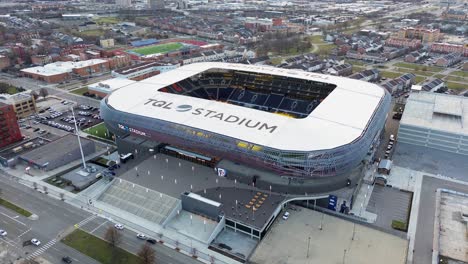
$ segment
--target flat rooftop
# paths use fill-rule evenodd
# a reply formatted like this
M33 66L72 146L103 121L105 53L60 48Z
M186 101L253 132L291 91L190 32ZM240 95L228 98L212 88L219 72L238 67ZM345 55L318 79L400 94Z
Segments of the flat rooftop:
M468 136L468 97L426 92L420 92L418 93L412 93L408 99L405 108L400 124L405 125L418 127L448 132L448 133L461 134Z
M68 73L72 72L73 69L87 67L98 64L106 62L106 60L100 59L93 59L89 60L75 62L71 61L61 61L48 64L45 65L22 69L21 71L26 73L37 74L45 76L51 76L59 74Z
M401 264L406 263L406 259L408 243L405 239L357 224L354 227L355 233L353 241L353 223L339 218L308 209L303 209L299 211L290 211L290 217L286 221L279 217L254 252L249 263L257 264L264 263L273 264L296 263L335 263L358 264ZM318 229L323 216L322 230Z
M462 213L468 215L468 194L462 195L451 193L441 192L440 201L440 230L439 251L441 255L457 260L468 263L468 241L466 238L468 234L468 217L463 218Z
M106 93L116 90L136 82L132 80L123 78L113 78L108 80L100 81L100 82L89 85L88 84L88 89L96 91L100 91Z
M385 95L385 91L377 85L362 81L346 78L264 66L222 63L195 63L146 79L118 90L111 94L106 101L108 105L121 112L165 121L228 136L244 141L281 150L309 151L335 148L353 142L363 134ZM232 104L168 93L158 91L159 89L206 71L217 70L232 70L282 76L297 79L309 80L337 85L335 89L306 118L298 119ZM227 122L223 120L232 115L241 120L251 120L243 125L238 122ZM172 108L158 107L154 105L154 101L163 101L171 103ZM251 126L257 123L258 128L253 129L246 126L248 122ZM274 132L270 129L258 129L265 126L269 128L275 127ZM197 114L196 109L200 109L201 114ZM138 93L134 92L138 87Z

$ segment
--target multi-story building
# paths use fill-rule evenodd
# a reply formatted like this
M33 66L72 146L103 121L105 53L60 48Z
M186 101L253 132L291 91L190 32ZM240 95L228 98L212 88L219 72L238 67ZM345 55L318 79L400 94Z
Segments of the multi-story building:
M468 56L468 43L466 44L460 44L442 43L433 43L431 46L431 52L442 53L459 53L466 57Z
M416 49L418 49L421 45L421 40L417 39L399 38L390 38L386 40L386 45L394 47L407 47L413 50Z
M460 10L449 9L448 11L444 11L442 14L442 17L446 19L457 20L462 20L460 21L467 20L468 18L468 17L466 13L464 11Z
M17 122L17 118L14 109L12 105L7 104L0 102L0 148L4 147L13 143L21 140L22 136Z
M6 95L4 94L0 95L0 103L2 103L12 105L13 109L16 114L17 118L23 118L28 116L36 112L36 105L34 97L30 95L30 91L26 91L26 92L19 93L11 95Z
M165 5L165 1L163 0L149 0L149 4L151 9L155 9L157 10L164 9Z
M33 55L32 57L31 55L31 60L32 64L37 65L44 65L52 62L52 57L49 55Z
M404 27L399 30L398 35L399 38L419 39L423 41L421 42L428 43L435 42L439 41L442 37L442 35L440 31L440 29L430 29L422 27Z
M162 64L158 62L144 62L146 63L141 63L116 70L112 71L111 75L114 77L128 79L136 81L142 80L158 74L162 72L168 71L174 69L178 67L177 65L166 64Z
M113 47L115 44L114 39L101 39L100 41L100 45L102 48L106 48Z

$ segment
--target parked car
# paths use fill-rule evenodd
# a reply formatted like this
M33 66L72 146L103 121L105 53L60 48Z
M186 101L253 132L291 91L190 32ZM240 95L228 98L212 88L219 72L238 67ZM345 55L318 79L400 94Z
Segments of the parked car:
M289 217L290 213L289 212L285 212L283 216L281 217L285 220L287 220Z
M1 237L5 237L7 234L8 233L4 230L1 230L0 228L0 235Z

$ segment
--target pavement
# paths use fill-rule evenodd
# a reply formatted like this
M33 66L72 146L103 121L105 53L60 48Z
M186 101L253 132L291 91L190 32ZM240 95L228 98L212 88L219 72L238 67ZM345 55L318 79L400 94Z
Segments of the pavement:
M72 231L75 225L98 236L102 237L106 229L114 223L108 219L102 218L80 209L42 193L31 189L17 182L0 170L0 179L2 190L2 194L4 198L30 211L39 217L36 221L17 214L6 208L0 207L0 227L8 232L7 241L10 249L25 257L31 256L44 258L52 263L60 263L63 256L70 256L74 261L74 263L97 264L98 262L63 244L59 241L69 232ZM159 245L154 245L158 263L174 263L178 264L201 263L192 258L179 253L170 248ZM143 241L136 239L136 231L124 230L124 238L121 247L135 254L140 248ZM22 247L22 243L36 237L43 244L39 247L31 246Z

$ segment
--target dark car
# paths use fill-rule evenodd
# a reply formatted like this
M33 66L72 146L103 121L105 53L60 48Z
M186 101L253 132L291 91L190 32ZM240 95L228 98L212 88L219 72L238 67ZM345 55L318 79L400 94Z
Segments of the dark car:
M157 241L154 239L150 238L146 240L147 242L152 244L156 244Z
M219 243L219 245L218 243L219 247L227 250L231 250L233 249L229 246L223 243Z
M70 257L66 256L65 255L62 259L63 262L68 263L72 263L72 259Z

